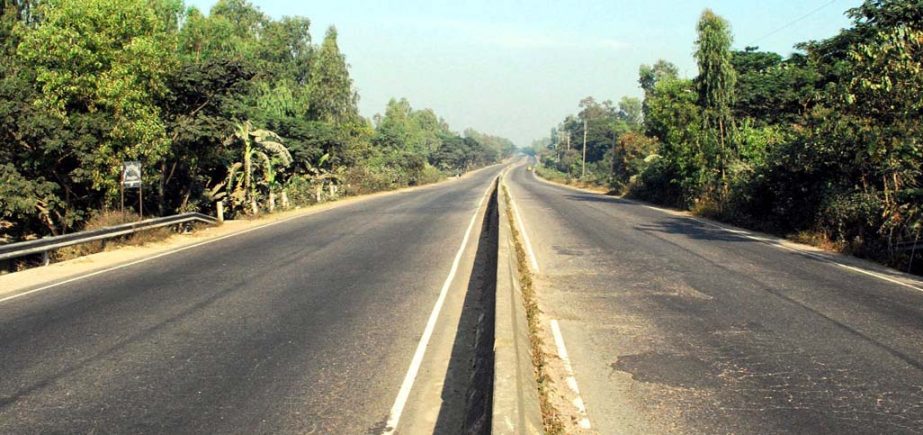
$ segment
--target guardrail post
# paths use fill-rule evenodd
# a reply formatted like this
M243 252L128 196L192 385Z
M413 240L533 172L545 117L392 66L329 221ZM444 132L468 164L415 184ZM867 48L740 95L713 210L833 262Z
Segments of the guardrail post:
M223 201L218 201L216 204L217 210L216 208L217 220L219 224L220 224L224 222L224 212Z
M50 263L50 257L48 251L43 251L42 254L42 265L44 266L48 266Z

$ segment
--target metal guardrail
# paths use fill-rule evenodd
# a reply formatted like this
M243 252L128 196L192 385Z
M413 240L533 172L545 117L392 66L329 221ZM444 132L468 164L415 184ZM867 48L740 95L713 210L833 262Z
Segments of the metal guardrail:
M89 242L108 239L126 235L145 230L190 222L200 222L210 224L218 223L216 218L195 212L150 219L93 230L78 232L70 234L8 244L0 245L0 261L36 254L46 254L53 250L65 247Z

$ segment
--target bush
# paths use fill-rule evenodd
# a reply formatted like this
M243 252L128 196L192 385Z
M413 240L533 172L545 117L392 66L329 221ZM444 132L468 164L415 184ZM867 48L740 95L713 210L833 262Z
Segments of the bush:
M641 173L635 177L633 182L628 185L627 196L673 207L685 207L690 204L685 199L684 189L678 181L680 179L677 169L659 155L653 155L646 158L647 165Z

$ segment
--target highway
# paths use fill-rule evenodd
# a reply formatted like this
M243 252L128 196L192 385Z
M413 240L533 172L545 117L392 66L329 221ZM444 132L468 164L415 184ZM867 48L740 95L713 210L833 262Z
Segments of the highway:
M503 167L493 166L453 181L353 203L0 303L0 433L383 433L394 420L400 433L460 433L467 417L466 400L472 351L465 351L482 308L471 292L489 291L489 275L480 276L477 268L487 191ZM430 330L430 341L415 371L412 362L442 293L442 306ZM411 386L402 401L399 394L405 385Z
M923 423L923 285L884 279L838 265L808 253L754 240L752 233L726 229L639 203L547 184L520 165L509 172L507 183L517 205L539 269L535 281L544 320L558 320L593 433L921 433Z

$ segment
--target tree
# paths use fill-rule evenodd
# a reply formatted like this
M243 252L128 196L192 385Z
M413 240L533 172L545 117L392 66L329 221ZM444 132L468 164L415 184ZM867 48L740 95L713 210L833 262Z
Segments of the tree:
M224 59L211 59L200 62L188 60L168 78L169 92L162 102L162 114L172 146L162 160L158 191L161 213L177 210L208 210L213 205L204 197L206 187L215 179L223 179L228 152L221 144L231 133L235 126L232 119L245 116L238 111L241 95L245 95L255 74L249 67L239 61Z
M732 63L737 74L733 112L735 119L750 118L751 122L761 126L785 123L796 123L803 119L815 102L819 77L814 67L804 55L796 54L787 59L775 53L758 51L757 47L748 47L745 51L733 51Z
M257 55L261 62L265 64L271 81L288 80L298 86L306 86L310 73L311 59L313 52L310 33L310 19L298 17L284 17L278 21L269 21L261 28Z
M706 149L706 160L710 167L717 167L722 185L726 188L726 171L729 155L728 144L733 128L733 119L731 109L734 102L734 90L736 82L736 74L733 67L731 49L732 39L729 23L706 8L697 26L698 37L695 57L698 63L699 75L696 80L700 105L703 109L703 120L708 142L717 142L717 150Z
M642 105L642 112L645 119L649 119L649 112L650 108L648 103L653 97L657 83L666 80L670 80L678 78L678 68L673 64L665 60L661 59L652 66L646 65L642 65L639 69L639 84L644 92L644 99Z
M880 188L884 220L881 231L887 235L889 245L899 238L918 239L923 231L923 128L923 46L923 13L918 2L900 0L888 2L868 1L849 12L856 22L856 29L866 36L848 49L848 59L852 67L849 71L848 81L843 90L841 111L859 119L859 133L864 137L865 147L856 153L875 170L868 175L877 179L871 183Z
M325 122L342 123L351 122L358 118L357 98L352 88L352 80L349 76L347 64L337 45L337 32L334 27L330 27L313 63L308 86L312 103L308 112L309 118Z
M639 83L643 91L647 94L653 91L657 82L667 79L677 78L679 74L678 68L673 64L662 59L656 62L653 66L646 65L642 65L639 70Z
M122 160L139 159L149 162L159 161L168 150L169 142L156 100L163 97L167 90L165 79L175 67L175 37L167 32L166 24L148 0L61 0L41 4L38 10L43 19L33 31L23 31L18 53L22 61L36 66L36 80L43 90L34 103L51 115L68 123L86 123L91 119L101 122L98 141L70 151L81 163L74 173L76 178L90 181L93 187L104 191L109 200L117 199L120 168Z
M641 127L643 119L642 103L639 99L632 97L623 97L619 102L619 118L626 123L629 129L636 130Z

